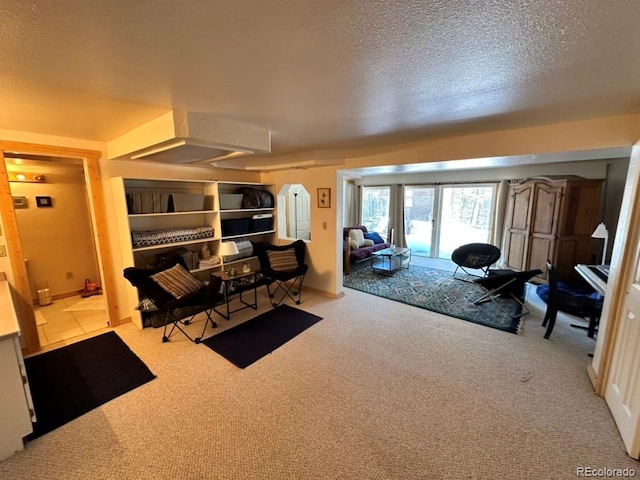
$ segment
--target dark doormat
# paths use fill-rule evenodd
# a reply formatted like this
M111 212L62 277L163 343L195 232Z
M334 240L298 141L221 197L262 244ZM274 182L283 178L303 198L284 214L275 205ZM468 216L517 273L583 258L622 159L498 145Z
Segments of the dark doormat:
M32 440L53 430L103 404L155 378L149 369L129 348L115 332L110 332L52 351L24 359L37 420L34 424L34 431L27 439Z
M322 318L299 309L285 305L281 305L250 320L202 341L203 344L215 351L240 368L245 368L278 348L305 330L321 320Z

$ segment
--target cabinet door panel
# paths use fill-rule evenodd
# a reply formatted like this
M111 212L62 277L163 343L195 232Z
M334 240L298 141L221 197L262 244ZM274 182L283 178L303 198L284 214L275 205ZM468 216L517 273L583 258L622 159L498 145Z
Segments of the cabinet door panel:
M513 205L512 214L510 218L510 224L508 228L520 230L527 230L528 226L531 204L532 186L527 186L524 188L514 188L513 195Z
M529 236L525 233L517 232L509 232L508 235L509 247L506 259L507 267L519 270L523 269L526 256L527 237Z
M554 247L554 242L553 238L535 236L535 235L530 238L530 245L528 262L526 264L526 269L539 269L545 272L542 277L546 279L546 263L548 259L553 259Z
M561 195L561 189L557 187L552 187L542 184L536 185L534 208L532 218L532 233L537 233L551 235L555 234L560 205Z

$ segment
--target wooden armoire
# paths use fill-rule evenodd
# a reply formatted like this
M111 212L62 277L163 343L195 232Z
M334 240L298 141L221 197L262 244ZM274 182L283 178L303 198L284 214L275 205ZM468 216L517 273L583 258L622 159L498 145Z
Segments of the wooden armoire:
M510 193L505 220L505 240L503 246L503 262L507 268L518 270L540 269L545 273L536 279L540 281L546 280L546 264L548 258L555 267L561 281L572 282L578 279L573 267L580 263L595 263L595 245L591 235L599 223L602 179L587 179L575 176L565 177L534 177L510 186Z

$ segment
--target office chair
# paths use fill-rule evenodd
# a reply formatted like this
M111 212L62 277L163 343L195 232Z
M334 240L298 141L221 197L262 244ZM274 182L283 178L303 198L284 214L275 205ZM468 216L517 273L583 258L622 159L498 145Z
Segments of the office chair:
M453 274L454 278L465 280L456 276L458 269L462 269L467 275L478 276L466 270L467 268L472 269L480 269L483 273L483 277L487 276L489 272L489 267L499 260L501 253L500 249L494 245L483 243L471 243L460 246L452 252L451 259L457 266Z
M557 313L560 311L580 317L589 319L589 324L587 328L589 338L593 338L597 328L602 310L603 302L603 298L594 298L590 295L573 293L560 289L556 270L549 260L547 260L548 278L548 284L549 288L546 311L542 326L547 328L543 338L549 339L555 325ZM571 325L580 328L584 328L577 325Z
M303 240L298 240L290 244L279 246L264 242L256 244L255 252L258 257L263 276L267 278L267 289L273 307L279 306L289 296L298 306L301 302L301 293L303 281L309 266L305 264L306 246ZM279 299L274 298L279 291L283 292ZM274 282L276 285L275 290L271 291L271 286Z
M215 277L206 285L193 277L188 271L182 258L178 255L172 255L153 268L143 268L129 267L124 269L124 277L158 308L165 315L162 342L168 342L171 335L176 328L182 332L189 340L195 343L200 343L209 321L214 328L218 326L211 317L213 307L223 299L220 290L222 279ZM189 324L196 315L203 312L207 314L202 333L199 337L193 338L181 327ZM167 334L167 328L170 323L172 326Z

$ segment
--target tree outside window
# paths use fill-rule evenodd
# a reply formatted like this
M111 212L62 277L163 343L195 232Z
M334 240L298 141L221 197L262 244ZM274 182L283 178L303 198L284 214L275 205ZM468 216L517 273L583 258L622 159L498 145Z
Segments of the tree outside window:
M362 187L362 224L367 227L367 231L378 232L384 238L388 235L389 219L390 191L390 186L377 186L375 187Z

